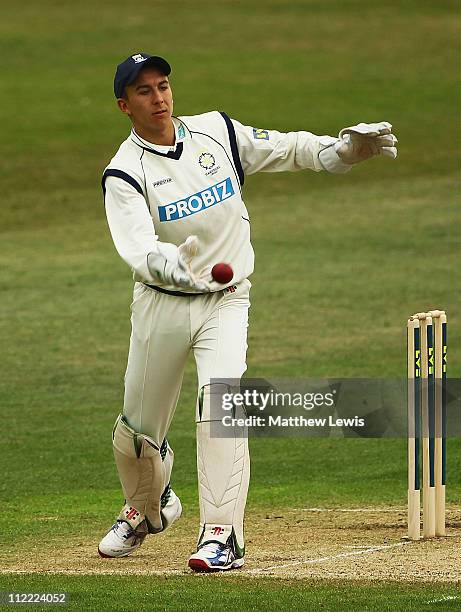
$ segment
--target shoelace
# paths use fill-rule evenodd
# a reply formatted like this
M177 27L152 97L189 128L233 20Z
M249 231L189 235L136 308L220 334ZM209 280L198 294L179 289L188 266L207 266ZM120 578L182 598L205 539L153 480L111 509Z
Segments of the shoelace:
M120 528L121 528L123 523L125 523L128 527L127 531L125 534L121 534L121 538L127 539L132 536L136 534L134 529L125 521L119 520L113 525L112 529L115 533Z
M223 544L211 543L203 545L200 549L201 550L205 550L205 551L213 553L221 552L227 547Z

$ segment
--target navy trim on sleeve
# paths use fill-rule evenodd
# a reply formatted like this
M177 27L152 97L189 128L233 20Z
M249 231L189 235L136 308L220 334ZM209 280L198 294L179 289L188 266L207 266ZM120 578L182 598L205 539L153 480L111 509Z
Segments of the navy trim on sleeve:
M232 155L239 179L241 185L243 186L244 182L244 173L241 162L238 150L237 140L235 130L231 120L227 114L223 112L219 112L225 121L228 132L231 150Z
M101 183L104 197L106 192L105 183L107 177L112 176L122 179L136 189L136 190L140 195L144 196L143 190L137 181L132 177L126 173L120 170L114 169L108 169L104 172Z

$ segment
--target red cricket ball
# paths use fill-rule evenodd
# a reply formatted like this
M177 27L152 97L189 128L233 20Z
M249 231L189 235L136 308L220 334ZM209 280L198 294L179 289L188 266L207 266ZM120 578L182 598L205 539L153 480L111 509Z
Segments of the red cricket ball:
M225 263L218 263L213 266L211 272L212 276L215 281L221 284L227 284L232 280L233 276L233 272L232 268L229 264Z

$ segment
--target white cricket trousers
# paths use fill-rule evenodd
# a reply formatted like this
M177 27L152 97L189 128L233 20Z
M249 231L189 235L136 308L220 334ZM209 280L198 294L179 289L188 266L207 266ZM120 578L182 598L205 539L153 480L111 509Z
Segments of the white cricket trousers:
M247 336L250 282L245 279L229 290L189 297L166 295L139 283L135 283L131 313L132 329L125 383L124 414L129 424L134 430L152 437L159 447L167 435L179 397L185 365L190 351L193 351L198 373L198 391L209 388L210 379L219 378L239 379L246 369ZM196 415L197 429L197 464L198 470L201 532L210 524L232 526L239 546L243 548L243 517L247 494L249 477L248 440L241 437L221 439L209 435L210 423L201 423L209 414L209 409L199 414L197 399Z

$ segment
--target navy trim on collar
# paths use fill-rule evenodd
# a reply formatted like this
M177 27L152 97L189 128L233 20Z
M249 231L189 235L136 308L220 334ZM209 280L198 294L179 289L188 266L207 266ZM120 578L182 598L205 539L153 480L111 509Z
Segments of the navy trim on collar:
M179 160L182 154L183 150L183 142L179 142L176 147L175 151L170 151L167 153L163 153L156 150L141 145L133 139L131 139L133 143L145 151L159 156L168 158L176 160Z
M244 182L244 173L241 162L238 150L237 140L235 130L231 120L227 114L223 112L219 112L225 121L228 132L231 150L232 155L233 159L235 165L241 186L243 186Z
M126 173L120 170L114 169L108 169L104 171L101 183L104 197L106 192L105 183L107 177L111 176L119 178L130 184L133 188L134 187L139 194L144 196L143 190L137 181L132 177Z

